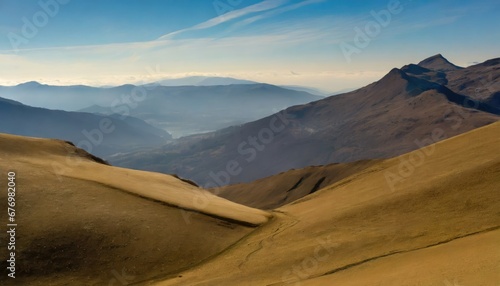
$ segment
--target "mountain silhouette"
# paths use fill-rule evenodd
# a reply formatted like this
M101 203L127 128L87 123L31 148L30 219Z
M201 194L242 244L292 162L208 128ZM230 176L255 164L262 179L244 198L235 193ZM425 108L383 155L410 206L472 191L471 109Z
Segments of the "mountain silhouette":
M484 83L481 78L498 78L500 71L497 59L466 68L452 68L442 56L438 55L425 60L418 65L410 65L392 70L379 81L357 90L306 104L294 106L275 114L256 121L206 134L189 137L159 149L115 156L110 159L112 163L122 166L168 173L176 173L181 176L209 186L248 182L294 168L367 159L385 158L398 155L497 121L500 113L498 106L498 85ZM235 160L241 169L229 176L227 165L235 166ZM270 126L283 122L285 127L278 132L270 131ZM482 90L478 95L475 90Z
M150 148L163 145L172 138L170 134L160 129L154 127L139 119L127 116L113 115L104 116L90 113L65 111L31 107L15 101L0 98L0 132L33 137L54 138L70 141L92 153L101 156L107 156L121 152L129 152L141 148Z

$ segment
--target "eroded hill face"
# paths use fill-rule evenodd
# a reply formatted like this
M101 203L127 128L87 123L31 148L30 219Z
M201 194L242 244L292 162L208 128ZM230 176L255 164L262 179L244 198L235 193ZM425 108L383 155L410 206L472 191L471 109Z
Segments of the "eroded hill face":
M500 217L499 213L500 157L498 152L500 128L500 123L495 123L397 157L381 161L297 201L275 210L275 218L225 252L195 269L188 270L153 285L369 285L497 285L500 281L498 273L500 228Z
M7 280L5 267L0 284L5 285L116 285L146 280L190 267L220 252L254 230L255 226L265 223L269 217L267 213L238 205L214 196L197 187L171 176L123 169L105 165L97 158L63 141L29 138L1 134L0 139L0 156L4 179L8 171L16 171L16 221L18 225L16 254L17 266L16 280ZM0 197L2 208L7 209L7 192L1 192ZM6 248L1 248L0 257L8 257ZM7 235L4 231L1 235L3 242Z
M472 98L485 102L497 108L500 108L500 58L496 58L470 67L466 69L458 70L449 73L449 82L448 87L455 92L468 95Z
M249 182L295 168L303 168L307 166L396 156L435 142L431 137L434 130L444 130L437 140L443 140L499 120L500 109L495 104L499 89L493 84L500 73L499 62L494 60L464 69L454 68L442 57L433 57L419 65L406 66L401 69L394 69L379 81L358 90L307 104L291 107L281 112L254 122L199 136L194 136L156 150L116 156L109 159L116 165L176 174L193 180L207 188L243 182ZM459 89L467 81L467 88ZM482 92L481 96L475 93L476 89ZM486 83L481 79L491 79Z
M321 189L326 187L354 174L358 173L367 168L377 163L376 159L369 161L361 161L349 163L337 164L333 164L325 166L313 166L302 169L292 170L252 182L232 185L211 189L210 191L219 196L240 204L261 209L274 209L290 203L303 197L314 193Z

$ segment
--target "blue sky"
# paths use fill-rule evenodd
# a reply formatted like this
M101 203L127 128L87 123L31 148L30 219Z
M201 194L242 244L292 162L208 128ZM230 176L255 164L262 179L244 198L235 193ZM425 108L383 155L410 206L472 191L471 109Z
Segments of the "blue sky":
M500 2L452 0L435 1L417 0L352 1L330 0L109 0L100 1L79 0L0 0L0 85L10 85L32 80L59 85L78 84L101 85L148 82L164 78L172 78L193 75L230 76L277 84L304 85L332 91L361 86L377 80L391 69L440 53L456 64L465 66L499 56L500 39L499 26ZM368 41L355 43L360 30ZM374 13L391 17L381 22L374 17Z

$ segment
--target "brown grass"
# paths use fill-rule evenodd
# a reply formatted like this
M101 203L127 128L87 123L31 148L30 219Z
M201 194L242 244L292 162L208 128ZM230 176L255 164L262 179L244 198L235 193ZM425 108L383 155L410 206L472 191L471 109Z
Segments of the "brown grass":
M499 283L498 267L500 259L500 248L498 244L500 221L500 156L498 152L500 128L500 123L496 123L435 144L435 150L413 174L397 185L394 191L390 190L384 176L386 171L396 172L400 162L420 150L396 158L383 161L300 200L276 210L274 219L217 257L196 268L183 272L182 276L162 281L157 285L295 285L299 281L306 285L444 285L455 282L461 285L495 285ZM321 245L320 241L327 245L328 252L319 249L321 260L315 258L316 252Z
M218 253L248 234L258 225L267 221L269 215L265 212L238 205L215 196L195 186L168 175L135 171L108 166L86 153L63 141L0 135L0 157L3 163L1 183L5 181L9 169L17 172L17 185L17 267L18 271L16 280L8 280L4 269L1 279L1 285L106 285L124 271L131 278L126 282L136 282L188 268ZM6 211L7 191L0 193L1 208ZM7 257L6 247L0 249L0 257ZM5 241L7 234L3 231L0 235L1 241ZM64 171L58 176L56 170ZM209 204L200 204L206 200Z
M327 186L269 213L232 203L171 176L123 169L100 164L76 151L73 146L61 141L45 140L2 135L0 139L0 158L17 172L19 278L14 283L3 275L1 285L110 285L115 274L125 271L137 285L299 285L370 285L495 285L499 283L500 240L500 156L498 152L500 123L490 125L392 159L375 161L333 181ZM398 174L401 163L433 149L432 154L423 156L422 163L392 189L386 180L388 172ZM63 164L68 158L81 159L81 163L66 170L60 182L50 165L55 162ZM192 198L206 198L210 203L205 206ZM4 204L7 195L3 191L0 199ZM185 213L190 214L188 224L184 218ZM5 258L5 248L1 248L0 255Z

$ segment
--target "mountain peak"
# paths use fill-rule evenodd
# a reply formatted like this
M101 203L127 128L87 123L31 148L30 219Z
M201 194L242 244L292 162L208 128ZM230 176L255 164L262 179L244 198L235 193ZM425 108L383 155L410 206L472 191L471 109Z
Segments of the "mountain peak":
M42 84L36 81L30 81L28 82L23 83L16 85L20 87L22 86L23 87L37 87L42 86Z
M377 90L387 98L394 98L394 96L403 94L411 97L416 96L420 94L425 91L432 89L439 89L440 85L431 81L425 80L414 75L405 72L412 69L410 66L406 66L402 68L404 69L393 68L389 73L376 83L376 86L378 86ZM419 67L424 71L427 69Z
M457 70L462 68L453 64L440 54L437 54L422 61L417 65L431 70L440 71L444 72Z
M392 70L381 79L377 82L380 83L385 83L383 84L390 83L394 83L394 81L399 80L404 80L407 78L407 74L402 70L398 68L393 68Z

